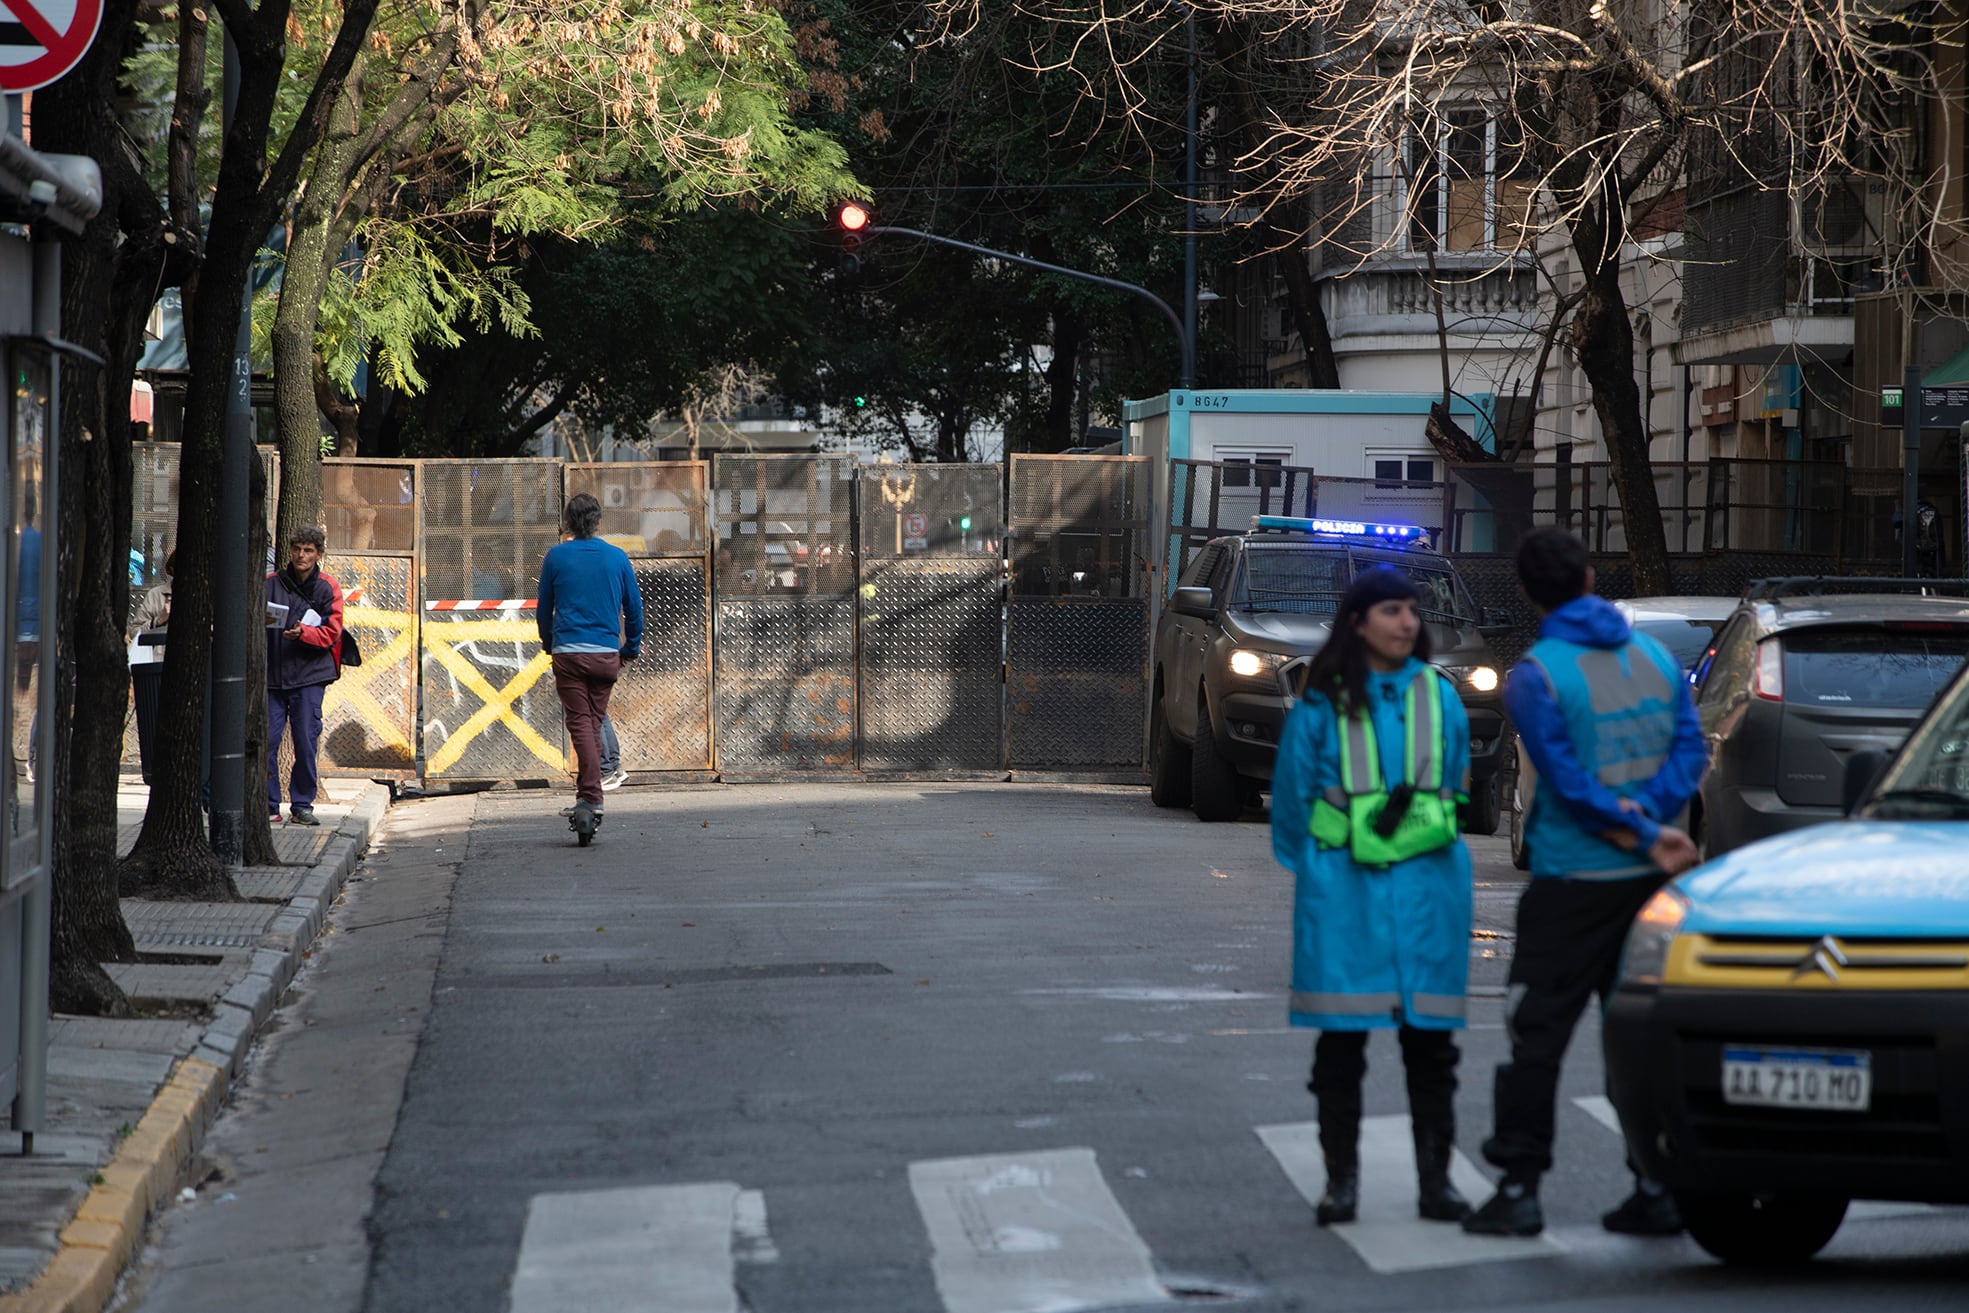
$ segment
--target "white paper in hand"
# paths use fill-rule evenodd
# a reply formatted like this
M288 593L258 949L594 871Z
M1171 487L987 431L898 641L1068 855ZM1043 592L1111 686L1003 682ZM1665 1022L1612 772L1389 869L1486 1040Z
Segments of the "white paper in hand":
M301 626L319 626L324 623L323 618L312 608L308 608L298 622Z

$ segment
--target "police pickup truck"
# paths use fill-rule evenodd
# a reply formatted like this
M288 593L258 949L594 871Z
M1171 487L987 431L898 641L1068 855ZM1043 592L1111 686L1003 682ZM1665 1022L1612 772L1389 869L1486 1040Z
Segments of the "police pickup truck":
M1181 577L1159 620L1155 642L1150 744L1153 801L1163 807L1189 806L1204 821L1233 820L1254 803L1271 778L1280 733L1311 657L1325 641L1340 598L1358 570L1379 566L1398 568L1416 584L1435 662L1450 676L1468 713L1471 737L1471 802L1462 820L1469 833L1494 834L1499 826L1504 783L1515 758L1502 705L1502 674L1483 632L1507 618L1479 611L1448 560L1430 548L1420 527L1260 514L1247 534L1213 539L1202 547Z

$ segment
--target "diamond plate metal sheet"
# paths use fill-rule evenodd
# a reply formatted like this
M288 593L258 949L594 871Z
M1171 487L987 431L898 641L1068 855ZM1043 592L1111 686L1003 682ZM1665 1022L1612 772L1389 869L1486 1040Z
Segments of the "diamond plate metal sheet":
M715 718L719 769L729 771L852 769L855 763L855 599L850 596L742 597L717 601L715 642L717 670Z
M1008 709L1009 763L1014 769L1136 769L1144 764L1148 605L1142 599L1014 599L1009 607L1008 662Z
M421 545L422 595L427 600L532 598L545 552L558 543L563 506L560 465L554 461L429 461L422 463Z
M644 607L645 631L639 659L627 665L612 694L608 711L621 747L623 769L630 771L709 770L712 763L710 728L710 608L707 563L703 556L633 561Z
M989 770L1003 767L1002 609L999 562L958 557L919 562L864 560L860 599L860 655L861 766L871 770Z
M419 619L416 596L414 558L407 556L332 556L327 567L344 592L344 627L355 636L364 657L361 667L344 667L338 680L327 687L323 705L323 732L318 751L318 768L323 775L407 779L416 775Z
M407 462L383 462L349 458L333 458L322 461L321 478L324 527L330 554L338 556L357 554L414 555L418 523L417 466Z
M1011 596L1007 610L1007 711L1008 761L1014 769L1140 769L1144 760L1148 647L1149 465L1143 457L1013 457L1010 473Z
M425 612L420 628L425 772L428 777L465 780L560 779L568 773L563 718L551 671L551 659L541 648L532 610L473 612Z

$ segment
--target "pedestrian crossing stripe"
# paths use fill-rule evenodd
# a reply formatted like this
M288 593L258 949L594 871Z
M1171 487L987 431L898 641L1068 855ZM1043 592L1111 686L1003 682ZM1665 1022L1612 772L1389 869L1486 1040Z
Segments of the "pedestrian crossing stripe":
M511 1287L510 1313L738 1313L732 1240L740 1189L735 1183L626 1188L536 1195L531 1202Z

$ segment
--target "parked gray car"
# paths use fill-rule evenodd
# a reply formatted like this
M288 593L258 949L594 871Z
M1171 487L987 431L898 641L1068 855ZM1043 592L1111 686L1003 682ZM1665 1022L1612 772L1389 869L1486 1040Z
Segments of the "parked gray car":
M1692 832L1710 859L1771 835L1841 818L1845 761L1856 752L1896 749L1937 693L1969 658L1969 602L1964 581L1907 581L1905 592L1888 592L1903 581L1856 579L1763 580L1753 585L1696 671L1697 707L1712 761L1691 816Z

